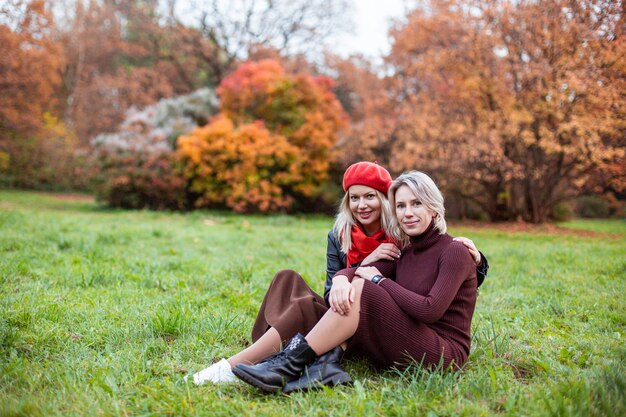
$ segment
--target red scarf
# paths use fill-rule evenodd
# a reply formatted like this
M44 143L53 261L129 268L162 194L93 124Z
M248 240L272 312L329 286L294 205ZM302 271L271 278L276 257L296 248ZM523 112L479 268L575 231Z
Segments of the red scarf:
M351 231L351 248L348 252L347 257L347 268L354 264L361 262L382 243L393 243L392 239L388 238L382 228L371 236L367 236L360 226L353 225Z

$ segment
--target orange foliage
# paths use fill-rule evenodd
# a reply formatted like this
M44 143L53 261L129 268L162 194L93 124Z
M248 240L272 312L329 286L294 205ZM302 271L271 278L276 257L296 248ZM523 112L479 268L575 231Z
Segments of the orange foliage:
M24 11L13 16L15 29L0 22L0 145L6 140L8 134L31 135L38 133L44 124L44 112L54 110L53 92L60 81L59 70L62 63L60 56L60 46L49 36L52 23L50 14L45 8L45 2L41 0L34 0L25 2L9 2L17 11L20 3L25 7Z
M337 73L335 91L339 99L351 118L351 131L346 134L344 139L338 143L338 152L341 165L346 166L359 160L377 160L388 166L396 138L397 127L402 123L402 115L398 113L399 107L391 101L388 93L391 89L390 84L394 79L379 77L370 63L362 57L352 57L345 59L330 56L327 63ZM390 167L394 174L400 174L399 168Z
M602 0L536 2L532 1L500 1L442 0L431 4L427 11L416 9L408 15L406 24L397 26L392 32L393 48L386 61L395 74L385 80L386 88L365 123L356 127L347 147L385 150L381 158L396 172L418 167L434 174L445 189L478 203L494 219L521 218L533 222L546 221L556 203L579 193L592 172L621 166L623 175L626 126L624 119L623 25L617 22L623 11L618 3Z
M116 2L76 1L72 20L67 28L59 28L59 34L68 65L63 69L64 84L67 104L66 117L74 127L81 142L85 144L99 133L114 131L122 120L126 111L132 106L141 108L167 97L185 94L207 85L214 85L219 81L216 73L224 70L219 63L219 50L210 40L203 37L199 30L192 29L169 19L161 19L157 13L155 2L137 2L129 0L121 0Z
M221 108L226 115L239 123L245 123L257 120L263 120L269 129L279 131L289 136L307 122L305 114L317 113L335 132L345 122L345 116L338 101L332 92L332 81L326 77L313 77L303 74L292 75L286 74L280 63L274 60L267 59L257 62L247 62L242 64L230 75L222 81L217 91L221 101Z
M345 124L345 114L331 90L331 82L326 78L314 78L302 74L294 75L286 74L279 62L264 60L257 63L251 62L244 63L232 74L224 79L219 88L222 114L206 126L178 140L179 156L184 160L186 176L192 180L192 190L202 195L196 204L202 206L225 205L239 211L272 211L291 208L296 200L300 202L315 198L327 178L338 130Z
M291 165L297 159L298 149L291 145L284 136L273 134L261 123L244 124L238 127L223 113L214 118L209 125L197 128L190 136L181 136L178 140L178 154L186 161L184 173L190 180L190 191L200 194L195 206L217 206L224 205L238 212L258 211L263 212L280 210L289 208L293 202L293 198L282 190L297 178L292 171Z
M75 142L70 130L66 131L64 124L57 119L59 101L55 95L55 91L61 83L60 70L63 63L60 45L54 39L51 33L53 23L51 15L41 0L26 1L12 0L0 7L0 14L4 17L0 24L0 174L0 184L21 187L67 187L84 185L76 177L71 165L74 160L73 154Z

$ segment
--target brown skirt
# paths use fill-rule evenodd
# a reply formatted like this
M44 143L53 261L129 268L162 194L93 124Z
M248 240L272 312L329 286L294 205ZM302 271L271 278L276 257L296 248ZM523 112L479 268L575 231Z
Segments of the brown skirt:
M312 290L297 272L290 270L282 270L275 275L266 293L252 330L252 341L256 342L271 326L277 330L283 342L288 341L298 333L305 335L314 327L328 309L325 304L324 299Z

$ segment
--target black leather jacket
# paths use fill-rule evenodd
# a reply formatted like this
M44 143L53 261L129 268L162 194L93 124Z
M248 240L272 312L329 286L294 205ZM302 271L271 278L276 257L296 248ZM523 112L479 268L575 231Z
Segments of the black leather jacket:
M346 267L347 260L347 256L341 249L341 245L338 238L332 230L328 234L327 257L326 279L324 291L324 299L327 306L329 306L328 298L332 283L332 279L336 272ZM489 267L488 261L482 252L480 252L482 261L480 266L476 267L478 286L482 284L487 274ZM355 264L349 266L351 267L356 267L361 264L357 263Z

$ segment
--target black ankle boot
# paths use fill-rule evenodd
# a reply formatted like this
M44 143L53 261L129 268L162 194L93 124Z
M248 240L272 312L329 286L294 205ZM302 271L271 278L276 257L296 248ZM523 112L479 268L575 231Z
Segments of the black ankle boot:
M299 379L293 381L286 384L283 391L286 394L296 391L306 391L312 389L319 388L324 385L329 386L348 384L352 381L349 375L340 365L344 352L342 348L338 346L332 350L321 356L312 364L306 367Z
M233 372L237 377L250 384L267 392L273 392L281 390L287 382L297 379L300 375L305 366L310 364L315 360L316 355L301 334L297 334L280 353L256 365L247 365L239 364L233 368Z

